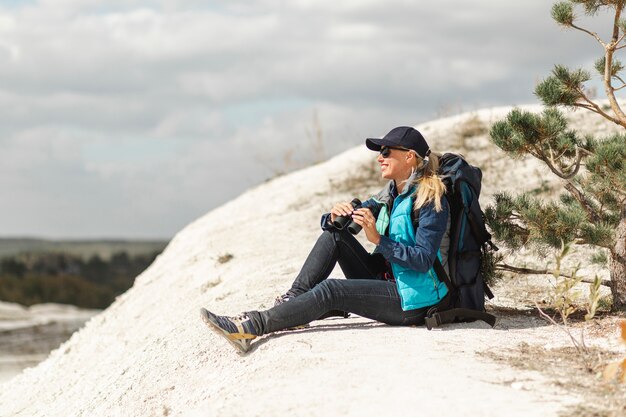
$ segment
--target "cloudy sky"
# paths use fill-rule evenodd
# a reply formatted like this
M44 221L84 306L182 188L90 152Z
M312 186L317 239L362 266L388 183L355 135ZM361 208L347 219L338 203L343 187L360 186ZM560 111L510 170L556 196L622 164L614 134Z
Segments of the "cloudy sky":
M555 62L584 66L596 59L597 46L582 33L561 31L549 16L551 1L453 0L423 1L379 0L0 0L0 236L33 236L53 238L169 238L194 219L280 171L293 168L314 159L313 132L320 127L327 156L359 144L368 136L381 136L396 125L413 125L436 117L489 106L537 102L531 93L536 82L547 75Z

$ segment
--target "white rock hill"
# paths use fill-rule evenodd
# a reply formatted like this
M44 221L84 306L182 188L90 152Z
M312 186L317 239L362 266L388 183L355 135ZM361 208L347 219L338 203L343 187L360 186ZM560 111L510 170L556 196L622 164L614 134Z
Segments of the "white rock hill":
M441 331L428 332L425 328L393 327L356 317L315 322L310 329L279 333L256 340L256 348L246 356L240 356L223 340L209 331L200 319L198 309L203 306L225 315L271 307L275 296L287 289L318 235L319 216L335 203L355 196L366 197L381 185L374 170L374 154L361 145L318 165L268 181L198 219L176 235L162 255L136 279L135 285L40 364L0 386L0 417L73 416L351 416L426 415L449 416L556 416L563 407L579 402L579 398L550 385L540 374L512 369L479 356L478 352L517 346L521 342L545 345L566 345L568 340L538 319L503 318L494 330L481 323L452 325ZM508 108L484 110L418 125L434 149L459 151L485 170L483 205L497 189L535 188L548 176L534 160L510 161L490 144L484 127L508 112ZM608 125L580 112L572 120L596 130L611 130ZM217 259L230 253L232 259L221 264Z

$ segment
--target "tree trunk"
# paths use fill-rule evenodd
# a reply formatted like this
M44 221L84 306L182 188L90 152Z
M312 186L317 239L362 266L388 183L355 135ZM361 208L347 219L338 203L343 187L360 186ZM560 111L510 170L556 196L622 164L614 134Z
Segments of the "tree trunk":
M610 269L611 289L613 300L613 310L626 311L626 204L622 208L620 221L616 230L616 237L615 245L611 251Z

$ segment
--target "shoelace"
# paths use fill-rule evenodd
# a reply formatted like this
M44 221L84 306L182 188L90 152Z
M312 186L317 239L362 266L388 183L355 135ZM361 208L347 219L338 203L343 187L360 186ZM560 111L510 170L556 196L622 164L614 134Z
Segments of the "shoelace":
M228 318L232 321L239 321L241 322L249 319L249 318L246 313L243 313L239 315L234 317L232 317Z
M277 297L276 300L281 302L281 303L289 301L291 298L291 297L285 294L284 294Z

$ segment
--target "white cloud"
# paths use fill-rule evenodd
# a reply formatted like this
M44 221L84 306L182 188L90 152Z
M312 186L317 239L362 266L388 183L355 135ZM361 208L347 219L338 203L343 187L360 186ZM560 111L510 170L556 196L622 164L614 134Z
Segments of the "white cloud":
M265 88L269 84L263 73L255 74L251 74L244 69L234 69L230 72L198 72L184 73L179 76L177 82L183 93L192 96L199 96L217 103L237 101L247 98L252 98L262 94L267 94Z
M338 42L355 41L371 41L376 39L382 35L382 29L370 23L348 23L346 24L342 24L330 27L328 33L329 40Z
M419 123L434 115L440 108L459 103L466 106L501 104L533 100L532 87L537 78L545 76L554 62L589 62L596 52L583 51L577 42L583 35L562 33L550 20L546 1L511 2L443 0L433 3L409 1L337 0L224 0L209 2L198 0L43 0L13 7L0 6L0 174L0 196L15 200L0 210L0 230L12 234L169 236L190 220L284 167L285 154L294 150L294 163L304 164L312 158L307 131L312 129L314 111L318 112L328 155L359 143L368 135L382 135L395 125ZM50 206L54 215L36 217L24 206ZM89 223L90 213L97 213L99 221Z
M184 137L196 137L204 135L208 132L215 132L223 129L225 121L222 113L200 108L197 109L175 110L166 115L159 122L152 132L154 136L159 138Z

